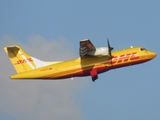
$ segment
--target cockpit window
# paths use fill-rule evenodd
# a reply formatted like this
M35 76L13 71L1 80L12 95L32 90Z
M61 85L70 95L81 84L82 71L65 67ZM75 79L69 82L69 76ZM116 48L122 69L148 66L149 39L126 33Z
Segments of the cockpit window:
M144 48L140 48L141 51L148 50Z

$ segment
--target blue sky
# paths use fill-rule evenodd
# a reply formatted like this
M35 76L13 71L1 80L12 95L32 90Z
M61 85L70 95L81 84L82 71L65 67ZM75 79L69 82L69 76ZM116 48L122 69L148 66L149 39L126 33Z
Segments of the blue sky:
M75 1L71 0L67 1L61 0L49 0L45 1L31 0L24 1L12 0L0 1L0 44L1 48L7 45L16 44L22 45L29 53L38 58L45 59L60 60L72 58L79 56L79 40L88 38L92 41L94 45L98 47L107 45L107 37L109 38L111 44L115 50L126 48L130 46L143 46L148 49L156 52L159 55L153 60L143 64L109 71L99 75L99 78L94 84L89 77L83 78L75 78L75 81L55 81L49 82L35 81L31 82L25 81L12 81L8 79L8 76L15 73L7 57L2 49L0 53L2 57L0 67L3 72L1 76L0 101L0 119L17 120L24 119L43 119L43 116L39 118L42 113L48 117L48 119L70 119L88 120L93 119L108 120L140 120L144 119L149 120L160 120L160 98L159 93L160 89L159 72L159 59L160 17L159 13L160 9L160 1L156 0L120 0L105 0L95 1L87 0ZM11 92L5 92L14 90L12 91L18 92L18 95L12 96ZM49 110L55 112L59 111L58 114L50 115L53 114L47 111ZM66 101L61 101L61 99L66 99ZM56 97L56 101L52 102L52 98L54 101ZM29 103L25 98L29 99ZM19 98L19 102L15 100ZM29 88L32 89L27 92ZM63 103L64 107L60 105ZM33 107L28 107L32 105ZM18 115L20 113L23 115Z

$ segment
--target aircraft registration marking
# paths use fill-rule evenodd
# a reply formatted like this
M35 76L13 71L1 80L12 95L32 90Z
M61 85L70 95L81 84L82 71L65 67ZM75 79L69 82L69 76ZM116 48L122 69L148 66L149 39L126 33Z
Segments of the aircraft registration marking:
M42 71L52 70L52 68L44 68L39 71L43 72Z

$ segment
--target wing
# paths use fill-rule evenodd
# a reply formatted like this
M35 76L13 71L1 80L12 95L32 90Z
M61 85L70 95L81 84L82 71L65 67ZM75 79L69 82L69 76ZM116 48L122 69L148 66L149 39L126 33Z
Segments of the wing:
M87 52L88 53L92 51L95 51L96 49L89 39L84 39L86 40L81 40L80 43L80 48L79 53L80 51L80 57L83 58L88 56Z

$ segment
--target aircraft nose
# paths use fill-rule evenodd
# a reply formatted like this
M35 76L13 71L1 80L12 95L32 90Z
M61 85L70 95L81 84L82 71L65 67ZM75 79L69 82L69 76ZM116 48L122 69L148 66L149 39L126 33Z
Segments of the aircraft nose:
M153 59L154 58L158 55L154 52L152 52Z
M151 53L147 56L152 59L156 57L158 55L154 52L149 52Z

